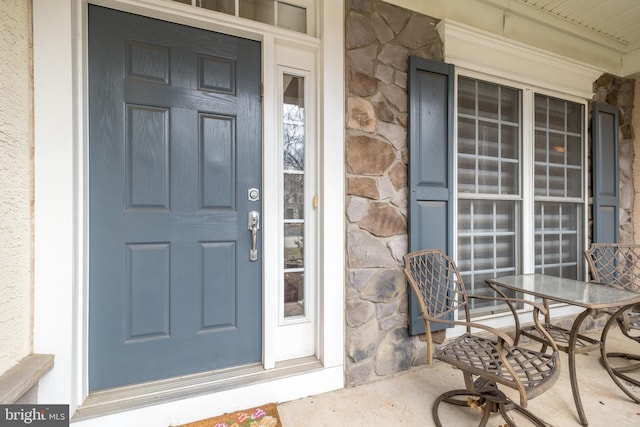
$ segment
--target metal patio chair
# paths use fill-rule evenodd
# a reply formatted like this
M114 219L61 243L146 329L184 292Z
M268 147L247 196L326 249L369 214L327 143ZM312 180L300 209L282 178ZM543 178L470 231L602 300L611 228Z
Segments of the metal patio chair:
M546 336L552 348L551 353L544 353L517 346L512 338L502 331L470 321L469 300L473 298L508 301L519 303L530 303L516 298L476 296L467 294L462 279L454 261L437 248L409 253L404 258L404 272L412 289L416 296L425 322L428 363L432 364L434 358L460 369L463 373L465 388L444 393L437 398L431 411L437 427L443 426L437 411L441 402L462 406L482 407L482 415L479 426L486 426L491 413L499 413L509 426L516 426L515 422L508 412L514 409L536 426L547 426L545 422L526 409L527 402L550 388L558 380L560 369L559 351L552 338L542 327L538 318L540 314L547 312L543 306L533 303L533 319L542 334ZM435 350L430 327L432 323L463 325L466 329L465 333ZM498 384L518 391L520 400L518 405L498 389ZM482 336L472 333L472 328L487 332L489 336ZM455 312L460 312L461 320L453 320Z
M634 354L623 352L608 352L607 347L607 337L613 325L618 325L620 332L627 338L635 341L640 344L640 304L630 309L620 309L614 312L606 312L610 316L604 327L600 339L601 361L614 381L624 393L637 403L640 403L640 394L638 390L640 386L640 354ZM584 254L588 264L591 277L593 282L599 283L640 293L640 245L634 244L600 243L594 243ZM633 373L637 374L635 377L629 376ZM622 364L617 362L622 360ZM613 361L615 366L611 366Z

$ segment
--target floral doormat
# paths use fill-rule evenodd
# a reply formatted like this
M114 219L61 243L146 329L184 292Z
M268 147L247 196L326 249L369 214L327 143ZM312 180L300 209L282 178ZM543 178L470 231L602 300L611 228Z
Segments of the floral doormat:
M175 427L282 427L279 417L276 403L271 403L254 408L243 410L193 422Z

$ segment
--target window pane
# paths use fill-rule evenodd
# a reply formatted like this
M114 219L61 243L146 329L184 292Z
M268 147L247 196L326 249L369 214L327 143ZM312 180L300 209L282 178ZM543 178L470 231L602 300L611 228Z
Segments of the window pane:
M556 231L556 232L560 230L560 226L561 220L559 213L560 205L548 204L537 204L536 215L536 228L542 230L543 232Z
M285 224L284 231L284 244L285 268L300 268L304 267L304 225L300 223L293 223L291 224Z
M501 130L501 141L500 148L501 146L500 157L505 158L517 160L519 157L519 128L515 126L511 125L502 125Z
M497 123L491 123L480 121L478 123L478 155L496 157L498 156L498 128Z
M478 112L478 116L488 118L497 119L499 106L498 97L499 87L496 85L483 82L478 82L478 94L477 98Z
M479 158L478 161L478 167L479 171L477 192L481 193L496 194L500 193L498 185L499 181L498 162L490 159Z
M516 123L520 123L520 105L519 92L518 90L501 86L501 95L500 116L501 120Z
M284 173L284 205L285 219L304 219L304 175L300 174Z
M519 179L518 172L519 168L517 163L512 163L502 162L501 167L500 175L501 185L500 194L506 194L515 195L519 194Z
M520 105L521 96L519 90L467 78L459 77L458 103L459 107L458 120L458 191L462 193L518 195L520 183L520 146L521 142Z
M551 133L549 135L549 141L550 149L548 153L548 162L550 163L565 164L565 151L564 136L559 134Z
M458 161L458 191L464 193L476 193L476 159L473 157L464 156L459 156Z
M561 130L565 130L565 104L563 101L553 98L549 98L548 109L548 125L550 129Z
M472 201L464 199L460 199L458 202L458 232L459 236L470 236L472 229L472 217L470 214ZM470 241L464 244L463 244L466 240L460 237L459 241L459 245L466 246L470 246ZM459 263L464 262L460 258Z
M571 203L548 203L536 202L535 207L535 258L536 272L562 277L577 279L581 260L581 254L579 242L579 232L582 226L582 219L580 205Z
M474 230L485 231L489 230L493 230L494 224L494 207L493 203L479 202L473 202L473 210L470 214L473 221Z
M495 266L498 271L514 271L514 266L516 265L515 254L513 250L515 246L515 235L496 236L496 253Z
M563 197L582 197L583 165L583 155L584 137L582 131L582 123L583 105L540 95L535 95L536 122L535 139L535 195L540 196Z
M547 145L547 133L544 131L536 130L535 135L535 162L547 162L547 156L548 152Z
M582 134L583 112L582 114L583 108L582 104L572 103L568 102L567 105L567 132L570 132L578 134Z
M238 0L239 10L236 10L236 0L172 0L177 2L248 19L303 33L307 33L307 8L291 4L285 1L269 0ZM311 3L315 7L314 2Z
M547 102L548 98L540 95L535 95L535 127L548 128L547 113Z
M494 266L494 240L493 236L479 236L474 239L472 254L474 261L474 271L483 270L493 270ZM476 288L483 285L477 282Z
M294 171L304 171L305 126L304 91L304 78L285 74L283 78L284 89L283 122L284 167L285 170Z
M564 172L565 172L564 168L554 167L549 166L547 170L548 170L548 190L547 195L552 196L561 197L566 195L565 188L566 179Z
M576 280L580 277L578 273L578 266L568 265L567 266L563 266L560 273L562 277L571 279Z
M278 2L277 12L278 20L278 27L284 28L304 33L306 33L306 10L305 8L292 5L281 2Z
M582 173L580 169L568 169L567 171L566 180L567 184L566 189L566 197L580 197L582 193Z
M197 0L196 5L200 7L232 15L235 15L235 0ZM189 0L188 3L192 2Z
M514 274L516 270L517 237L516 232L518 215L516 211L517 201L473 200L461 199L458 203L458 265L469 292L476 294L491 294L484 281L487 278L491 278L502 275ZM506 307L490 302L479 302L474 301L471 306L474 313L502 310Z
M475 106L476 102L476 81L468 78L460 77L458 84L458 114L466 114L474 116L476 115L476 110Z
M580 166L582 163L582 144L581 137L577 136L567 136L566 160L568 165L576 166Z
M239 17L245 18L264 23L274 25L274 4L273 0L241 0L239 3Z
M476 155L476 129L475 120L466 118L460 117L458 121L458 153Z
M304 297L304 272L291 272L285 273L284 280L284 317L301 316L305 314Z

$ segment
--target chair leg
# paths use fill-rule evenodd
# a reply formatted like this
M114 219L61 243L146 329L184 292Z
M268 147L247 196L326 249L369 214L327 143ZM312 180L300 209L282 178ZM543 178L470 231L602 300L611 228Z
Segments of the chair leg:
M608 358L615 358L624 359L629 361L633 360L634 361L640 361L640 355L636 355L627 353L609 352L606 354ZM640 369L640 363L635 363L632 365L627 365L629 366L615 368L614 371L619 373L632 372L636 370ZM640 386L640 382L637 381L637 380L631 379L626 380Z
M470 407L468 397L482 399L480 394L464 389L459 389L446 392L440 395L435 401L432 408L432 416L436 427L444 427L440 419L438 412L439 405L443 402L458 406L469 408ZM487 411L483 410L482 418L479 427L483 427L487 424L491 411ZM458 399L457 396L466 396L466 399ZM483 401L480 405L481 405L485 402Z
M479 385L478 391L471 391L464 389L452 390L439 395L432 408L432 414L436 427L443 427L438 413L439 405L443 402L459 406L470 407L468 398L478 398L478 405L482 410L482 416L478 427L485 427L491 414L499 413L510 427L518 426L508 412L514 410L522 415L534 425L538 427L548 427L549 425L529 411L512 401L503 393L498 389L496 384L484 381L480 379L475 382ZM459 396L466 396L466 399L456 398Z
M550 425L526 409L510 401L511 405L506 404L500 405L499 409L502 416L509 425L510 426L516 426L515 422L510 416L507 412L512 410L518 412L531 422L534 425L540 427L549 427Z
M640 396L636 395L630 388L628 383L636 387L640 387L640 381L625 374L639 368L640 364L636 363L630 366L619 368L612 367L609 360L616 358L636 361L640 361L640 355L629 354L614 352L607 352L606 346L608 333L613 325L617 323L618 317L622 315L624 308L617 311L614 315L610 317L602 331L601 338L601 362L609 374L612 379L619 388L636 403L640 403Z

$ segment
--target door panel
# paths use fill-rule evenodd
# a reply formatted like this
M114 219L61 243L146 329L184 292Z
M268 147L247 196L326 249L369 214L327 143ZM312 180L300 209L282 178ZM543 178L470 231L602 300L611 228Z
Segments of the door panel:
M93 390L258 362L262 354L262 297L261 256L257 262L250 262L251 234L247 229L247 212L261 209L260 201L247 201L248 188L261 188L261 156L260 43L98 7L89 6L89 272L89 387Z

